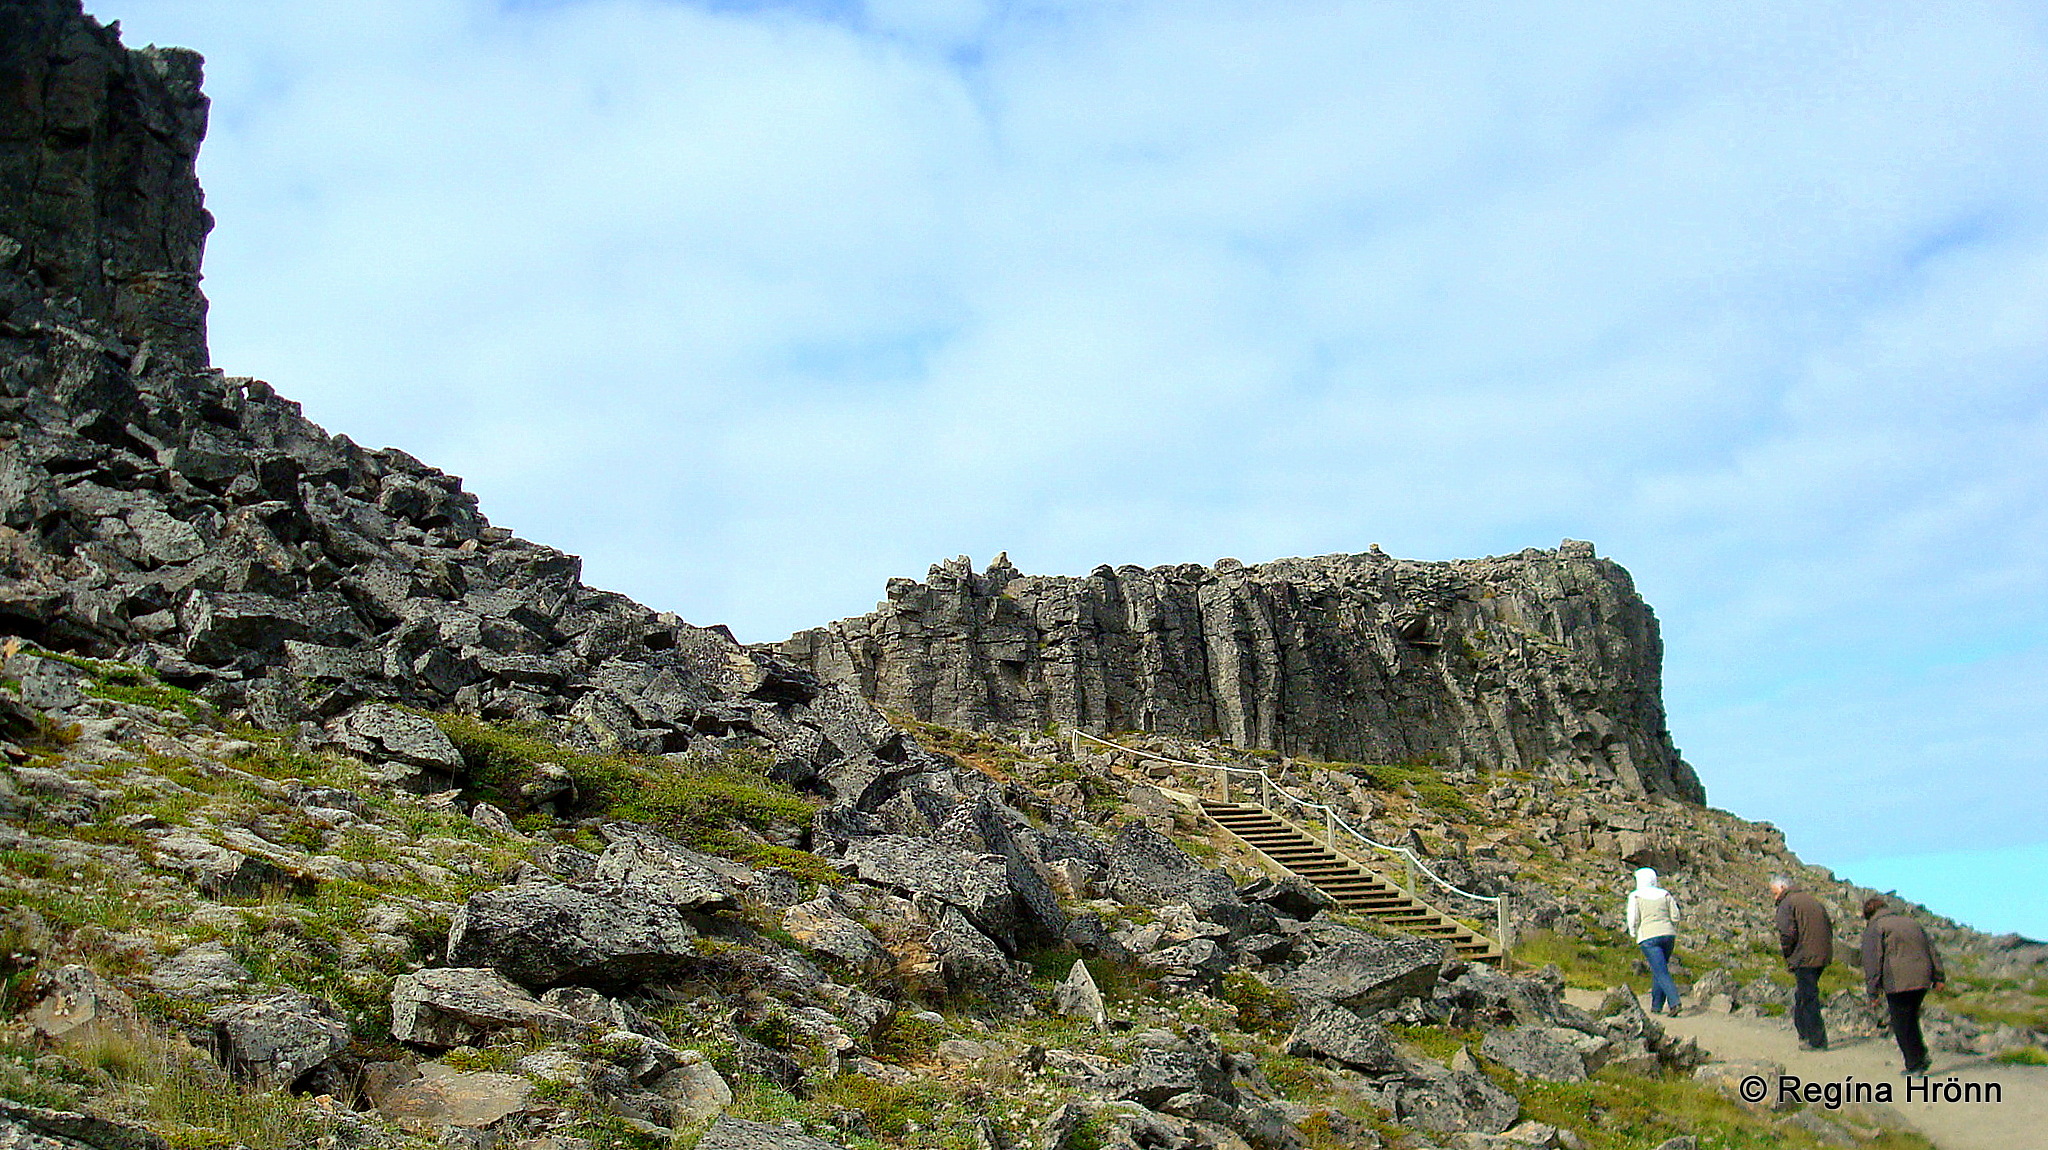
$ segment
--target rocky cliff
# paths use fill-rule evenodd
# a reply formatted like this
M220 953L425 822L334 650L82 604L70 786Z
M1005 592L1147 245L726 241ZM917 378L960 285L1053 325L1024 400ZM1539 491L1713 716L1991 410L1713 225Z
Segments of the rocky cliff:
M591 746L656 754L754 741L772 748L783 774L851 795L912 756L897 733L857 695L743 649L722 631L702 629L581 582L578 559L491 526L458 480L395 450L366 450L313 424L264 383L208 368L197 270L209 221L192 168L207 116L198 55L180 50L129 51L70 0L0 6L0 396L0 627L36 641L135 661L268 729L354 729L350 714L373 700L467 710L489 718L563 722Z
M885 708L954 726L1071 724L1099 732L1133 730L1226 740L1237 745L1345 761L1393 762L1436 756L1454 765L1529 770L1610 783L1633 793L1704 802L1703 788L1670 740L1661 699L1661 645L1656 620L1624 569L1575 541L1554 550L1446 564L1398 560L1377 551L1245 565L1096 568L1088 577L1024 576L1002 558L977 575L964 558L933 567L925 583L896 579L876 612L798 634L772 650L828 680L848 683Z

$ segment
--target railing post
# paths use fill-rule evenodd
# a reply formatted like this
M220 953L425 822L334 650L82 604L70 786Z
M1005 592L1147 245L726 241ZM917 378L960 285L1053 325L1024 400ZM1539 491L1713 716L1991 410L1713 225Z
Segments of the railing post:
M1513 942L1509 925L1508 900L1507 895L1500 895L1496 902L1496 927L1499 944L1505 962L1511 953Z
M1413 852L1404 851L1402 855L1405 869L1407 893L1412 897L1417 897L1416 868Z

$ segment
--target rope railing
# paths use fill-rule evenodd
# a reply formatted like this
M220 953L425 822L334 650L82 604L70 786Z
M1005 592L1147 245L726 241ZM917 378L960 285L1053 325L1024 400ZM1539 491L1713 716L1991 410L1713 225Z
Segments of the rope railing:
M1193 763L1127 747L1070 727L1069 733L1117 751L1196 770L1217 772L1223 783L1224 801L1231 801L1230 776L1249 775L1258 780L1252 785L1258 807L1278 815L1273 801L1283 798L1297 810L1320 818L1327 830L1328 846L1337 847L1337 832L1341 829L1360 842L1376 850L1402 857L1408 873L1408 892L1412 898L1417 873L1459 897L1494 906L1498 944L1504 956L1510 948L1505 899L1501 896L1486 896L1462 889L1434 872L1423 858L1407 846L1380 842L1349 823L1332 805L1312 802L1290 792L1262 768L1213 763Z

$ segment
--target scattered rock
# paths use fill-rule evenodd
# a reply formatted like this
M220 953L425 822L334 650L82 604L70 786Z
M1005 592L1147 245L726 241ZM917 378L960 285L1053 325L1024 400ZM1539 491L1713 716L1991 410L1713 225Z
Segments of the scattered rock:
M400 976L393 984L391 999L392 1036L402 1042L440 1048L471 1044L492 1031L525 1027L544 1035L568 1038L586 1029L583 1021L544 1004L492 968L432 968Z
M1333 1002L1323 1002L1310 1006L1285 1042L1283 1049L1286 1054L1307 1057L1324 1057L1369 1074L1396 1071L1402 1066L1390 1038L1383 1027L1362 1019L1352 1011Z
M340 1012L326 1001L296 991L284 990L253 1000L224 1004L207 1015L218 1060L236 1076L272 1087L292 1087L325 1068L328 1062L346 1051L350 1042L347 1026Z

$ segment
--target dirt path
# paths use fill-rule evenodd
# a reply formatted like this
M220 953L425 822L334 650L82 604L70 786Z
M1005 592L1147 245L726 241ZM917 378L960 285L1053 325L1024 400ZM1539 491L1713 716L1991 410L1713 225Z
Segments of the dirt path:
M1720 1060L1766 1060L1785 1066L1785 1072L1811 1082L1839 1082L1853 1075L1858 1082L1891 1082L1895 1098L1894 1109L1941 1150L2048 1150L2048 1067L2002 1065L1981 1057L1937 1051L1933 1056L1930 1083L1939 1086L1952 1078L1960 1083L1997 1083L2003 1094L1999 1103L1905 1102L1899 1053L1889 1037L1835 1043L1827 1052L1801 1052L1788 1022L1780 1019L1747 1019L1713 1012L1658 1019L1670 1032L1693 1039Z

